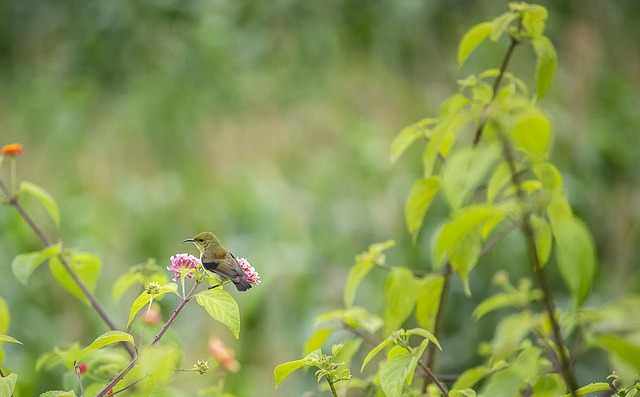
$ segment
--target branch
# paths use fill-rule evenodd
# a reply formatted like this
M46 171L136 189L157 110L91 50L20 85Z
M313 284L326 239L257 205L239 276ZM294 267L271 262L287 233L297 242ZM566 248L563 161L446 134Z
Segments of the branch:
M443 394L443 396L448 396L449 394L447 387L443 384L429 368L424 364L422 360L418 360L418 364L423 371L424 371L426 375L438 388Z
M113 320L109 316L104 308L101 304L70 266L68 261L63 255L58 254L59 259L66 271L80 289L85 297L89 300L90 304L110 329L117 330L118 328ZM5 184L0 179L0 187L6 195L9 202L18 212L45 246L48 247L52 245L51 241L45 233L35 222L19 203L16 196L12 194ZM131 356L135 357L135 352L131 346L127 344L123 344Z

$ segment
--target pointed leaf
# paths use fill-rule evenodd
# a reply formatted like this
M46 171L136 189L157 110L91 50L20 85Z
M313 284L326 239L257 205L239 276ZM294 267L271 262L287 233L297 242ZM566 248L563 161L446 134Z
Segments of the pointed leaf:
M276 389L280 383L290 374L298 369L302 368L302 367L306 366L306 359L304 358L298 360L287 362L279 365L274 369L275 387Z
M177 295L178 287L176 283L168 283L168 284L161 286L158 294L150 294L146 291L143 291L134 301L130 310L127 326L128 327L135 317L135 316L139 311L141 309L148 304L154 299L158 298L167 293L173 293Z
M20 344L22 345L23 343L12 337L7 335L1 334L0 335L0 344L7 342L13 343Z
M4 397L8 397L13 395L17 382L18 377L16 373L12 373L4 377L0 377L0 396Z
M528 335L531 330L533 325L533 321L531 317L528 313L524 312L506 316L497 326L494 338L492 342L493 348L493 360L498 361L511 355L519 346L524 337Z
M470 296L471 294L470 288L468 282L468 276L477 263L482 247L481 237L479 232L473 231L464 236L456 248L450 250L448 254L449 262L460 278L463 284L465 295Z
M17 255L12 262L12 270L15 276L21 284L26 285L31 275L36 268L45 261L60 252L62 246L60 242L49 246L39 251L30 253Z
M240 315L238 305L236 301L228 292L221 288L214 288L198 293L196 297L198 304L205 308L207 312L211 317L225 325L234 335L239 340L240 324Z
M422 328L433 331L435 320L441 297L442 289L444 284L444 280L443 276L429 275L418 281L418 294L416 302L415 316L418 323Z
M392 344L393 344L393 339L390 337L383 341L371 350L367 355L363 361L363 363L361 367L361 372L362 372L370 360L374 357L381 351L388 346Z
M60 219L60 212L57 204L51 195L45 190L39 186L29 182L24 181L21 182L19 187L20 193L25 193L30 195L34 197L40 201L48 212L57 227L59 227Z
M548 116L540 110L533 108L518 116L511 131L511 136L518 148L523 151L535 162L543 161L547 157L551 141L551 123Z
M595 382L584 386L576 390L576 394L580 396L580 395L584 395L600 391L611 391L611 387L608 383L604 382ZM572 395L570 392L561 396L562 397L571 397Z
M506 12L492 20L492 31L490 37L491 40L495 42L499 40L506 29L516 18L516 14L512 12Z
M75 253L69 258L68 262L69 266L92 294L95 290L101 267L101 262L98 256L87 253ZM73 295L88 305L91 305L88 299L60 261L59 257L55 256L50 259L49 267L52 274L59 283L62 286Z
M565 383L562 378L559 374L551 374L547 375L544 375L539 378L538 379L535 384L532 397L556 397L563 394L567 389Z
M476 306L472 314L474 320L478 321L485 315L493 311L497 310L501 308L513 306L518 304L517 297L512 294L503 293L499 293L486 299Z
M485 365L481 365L464 371L458 378L452 387L452 389L464 389L471 388L477 383L491 373L491 368Z
M393 269L387 277L384 290L385 300L384 327L384 335L389 335L400 327L412 312L416 302L418 292L416 281L410 269L399 267Z
M129 334L125 332L116 330L111 330L106 332L94 340L90 345L83 349L79 356L78 355L77 361L81 361L85 357L92 352L103 347L116 343L122 342L132 344L130 345L135 346L134 338Z
M51 390L53 391L48 391L44 393L40 394L40 396L38 397L77 397L77 396L73 390L66 391L56 390Z
M404 128L393 140L390 147L391 157L391 162L394 163L415 140L426 134L426 128L430 125L436 122L436 118L427 118Z
M494 171L491 177L487 186L487 201L490 203L494 202L500 193L511 180L512 176L508 163L505 162L499 165Z
M305 355L310 353L315 350L320 349L329 337L336 329L330 328L322 328L315 331L309 338L305 346Z
M549 39L545 36L540 36L532 40L533 47L537 58L536 63L536 84L537 86L536 95L539 101L548 91L554 78L557 67L557 55L553 45Z
M531 220L534 231L537 254L542 268L547 263L550 255L553 241L551 229L546 219L532 214Z
M561 175L557 168L553 164L545 162L534 164L533 169L536 176L540 181L542 183L543 189L553 193L560 193L562 189L563 180Z
M610 352L618 357L625 362L630 365L640 374L640 344L631 342L631 341L616 335L601 335L596 338L598 343L606 348Z
M431 204L433 199L439 190L441 185L441 179L437 176L432 176L426 179L420 179L415 182L408 197L405 208L405 217L409 233L413 236L414 243L421 228L427 211Z
M387 242L372 244L367 251L357 256L355 265L350 270L344 292L344 296L345 306L348 308L352 306L355 300L355 294L358 286L363 279L376 264L384 262L384 258L383 251L394 246L396 241L389 240Z
M435 344L440 350L442 350L441 346L439 342L435 336L430 332L424 329L419 328L415 328L413 329L407 330L405 334L408 336L415 335L421 336L428 341Z
M474 26L465 33L460 43L458 50L458 63L459 67L462 65L474 49L478 46L492 33L494 26L492 22L484 22Z

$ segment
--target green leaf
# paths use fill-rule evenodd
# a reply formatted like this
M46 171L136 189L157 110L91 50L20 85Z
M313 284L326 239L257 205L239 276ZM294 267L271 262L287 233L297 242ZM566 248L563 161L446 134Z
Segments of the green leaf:
M543 34L545 27L545 22L547 18L547 12L546 8L538 5L532 4L526 4L522 13L522 24L525 29L531 38L535 39L539 37Z
M305 355L310 353L315 350L320 349L329 337L336 329L330 328L322 328L315 331L310 337L307 342L305 346Z
M0 377L0 396L4 397L8 397L13 395L17 382L18 377L16 373L12 373L4 377Z
M521 341L529 334L533 326L533 320L528 313L523 312L507 316L498 324L492 344L493 348L493 360L496 361L509 357L519 346Z
M404 334L408 336L415 335L421 336L428 341L433 343L441 350L442 350L441 346L439 342L435 336L430 332L424 329L419 328L416 328L405 331L407 332Z
M499 40L506 29L516 18L516 14L512 12L506 12L492 20L492 29L490 39L495 42Z
M490 22L483 22L474 26L465 33L459 45L457 58L459 67L462 65L475 48L481 44L492 32L494 28L494 24Z
M197 303L203 307L211 317L225 325L234 335L239 340L240 324L240 316L238 304L232 296L222 288L214 288L198 293L196 296Z
M137 284L143 285L144 279L144 275L140 273L126 272L116 280L112 289L112 296L114 301L118 302L122 296L128 289Z
M276 389L280 383L290 374L298 369L302 368L302 367L306 366L306 359L304 358L298 360L287 362L279 365L274 369L275 387Z
M633 343L626 339L616 335L608 335L598 335L595 340L607 350L615 355L625 362L634 367L637 372L640 373L640 344Z
M0 344L6 342L14 343L23 345L21 344L23 343L14 338L10 336L2 334L0 334Z
M71 269L83 283L92 294L95 290L101 267L101 262L98 256L87 253L74 253L68 260L68 264ZM59 256L54 256L50 258L49 266L51 273L58 282L62 286L73 295L86 304L91 305L88 299L60 261Z
M545 36L541 36L532 40L532 44L536 55L536 96L539 101L548 91L554 78L557 67L557 55L553 45L549 39Z
M389 240L387 242L372 244L367 251L357 256L355 265L350 270L344 292L344 296L345 306L348 308L352 306L355 300L355 293L360 283L369 272L376 264L384 262L385 256L381 253L385 250L394 246L396 241Z
M536 377L538 373L538 361L541 353L538 348L532 347L522 351L518 356L511 366L504 370L498 372L491 377L487 384L482 396L491 397L510 397L517 396L523 384L528 380Z
M462 207L468 197L483 181L483 179L494 166L500 155L499 148L494 145L480 144L475 146L463 148L451 155L447 161L442 179L442 188L445 195L452 210L456 210Z
M66 391L56 390L51 390L53 391L48 391L44 393L40 394L40 396L38 397L77 397L77 396L73 390Z
M338 320L350 328L355 329L361 329L371 334L375 333L382 325L382 320L377 316L369 312L361 307L355 306L344 310L339 309L330 311L319 315L314 319L314 326L317 326L323 323L329 322L334 320Z
M562 189L563 182L561 174L558 170L553 164L545 162L533 164L533 170L536 176L542 184L544 189L552 193L561 193Z
M148 304L154 299L158 298L167 293L173 293L178 295L178 287L176 283L168 283L168 284L161 286L158 294L150 294L144 291L135 299L130 310L129 317L127 323L127 328L135 317L135 316L139 311L141 309Z
M548 116L543 112L536 108L532 108L517 117L511 131L511 136L517 147L524 152L535 162L543 161L547 157L551 141L551 123Z
M10 321L10 315L8 307L6 302L1 296L0 298L0 333L3 333L7 331L9 327Z
M457 390L453 389L455 390L450 390L448 397L476 397L476 393L474 390L470 389Z
M481 365L464 371L458 378L452 387L453 390L458 389L464 389L471 388L477 383L491 373L491 368L485 365Z
M490 205L472 205L462 209L454 214L451 220L444 225L437 239L434 254L434 266L437 268L441 267L446 257L455 251L460 245L468 234L478 229L485 220L501 212L500 208Z
M412 235L414 243L422 226L425 215L432 202L433 199L439 190L441 185L441 179L437 176L432 176L426 179L420 179L415 182L408 197L405 208L405 218L409 233Z
M571 294L577 306L581 305L588 296L594 277L596 265L595 251L592 238L585 224L575 217L567 216L564 203L556 201L549 205L547 210L551 224L551 229L556 242L556 258L561 275Z
M17 255L12 262L12 270L15 276L21 284L26 285L31 275L40 264L60 252L62 246L60 242L49 246L39 251L35 252Z
M390 146L391 158L391 162L395 163L408 147L417 139L427 134L428 132L427 128L431 125L436 123L436 118L426 118L404 128L393 140Z
M168 383L175 375L179 362L182 358L182 353L176 345L160 345L156 344L150 348L145 349L139 356L136 369L138 369L148 377L153 379L153 386L154 390L159 385ZM155 393L148 395L155 397ZM144 392L140 395L147 395ZM168 394L172 396L173 394Z
M511 180L512 176L510 168L508 163L504 162L497 167L489 180L487 187L487 201L490 203L494 202L500 193L504 188Z
M428 275L418 281L418 294L416 302L415 314L417 322L422 328L433 331L435 320L441 297L442 290L444 283L444 277L440 275Z
M476 306L472 314L475 321L479 320L485 315L491 312L502 308L507 307L513 306L518 304L517 298L514 293L500 293L486 299Z
M392 337L388 337L388 338L384 340L370 351L364 359L361 368L361 372L362 372L370 360L374 357L381 351L388 346L394 343L394 341Z
M559 374L550 374L548 375L543 375L539 377L535 384L532 397L556 397L563 394L566 389L565 383L562 378Z
M51 195L45 190L39 186L29 182L25 181L20 183L19 188L20 193L25 193L30 195L34 197L40 201L48 212L57 227L59 227L60 219L60 212L58 207L55 201Z
M380 385L382 389L387 397L401 397L403 388L407 375L408 368L412 361L412 356L408 353L392 356L387 362L383 364L380 373Z
M78 355L77 361L81 361L85 357L92 352L103 347L116 343L123 342L128 343L135 347L135 342L133 336L125 332L116 330L111 330L104 333L100 336L95 339L90 345L83 349L79 356Z
M611 391L611 387L608 383L604 382L595 382L584 386L576 390L576 395L583 395L600 391ZM562 397L571 397L572 395L570 392L561 396Z
M458 274L463 284L464 290L466 295L470 297L471 293L468 281L468 276L477 263L482 247L481 237L479 232L473 231L463 237L463 239L457 247L449 251L449 261L452 267Z
M384 335L389 335L400 327L412 312L415 305L418 293L417 284L412 272L408 269L403 267L393 268L387 277L384 290L385 300L384 327Z
M536 215L532 215L531 220L535 237L535 242L537 254L540 262L541 267L544 267L550 256L553 241L551 229L545 218Z

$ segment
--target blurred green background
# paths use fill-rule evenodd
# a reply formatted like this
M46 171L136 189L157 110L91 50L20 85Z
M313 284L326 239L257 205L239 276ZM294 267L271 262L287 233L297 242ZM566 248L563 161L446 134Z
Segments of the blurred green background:
M124 327L133 291L116 304L109 293L115 279L132 265L154 258L165 267L171 254L195 250L177 243L203 230L213 230L236 255L247 257L260 273L263 283L246 294L235 294L241 307L242 327L240 342L193 304L188 307L174 328L185 346L184 368L201 358L209 335L218 335L235 349L243 370L228 377L227 390L239 396L297 395L316 388L313 374L295 374L273 392L273 367L300 356L317 314L341 306L344 282L354 256L375 242L395 238L399 245L388 253L390 263L428 269L431 233L442 220L442 204L436 204L415 247L404 228L403 204L413 180L421 173L418 148L411 150L396 166L389 163L388 144L401 128L423 117L435 115L442 100L457 90L455 80L486 68L498 66L507 43L483 44L460 71L455 63L458 40L469 27L506 11L506 1L331 0L217 1L173 0L6 0L0 3L0 144L24 143L26 153L19 160L19 177L45 187L57 200L62 212L62 227L57 232L37 202L26 200L25 205L51 235L80 250L96 253L104 262L97 294L117 322ZM586 220L595 237L600 259L599 280L588 304L598 305L617 295L638 290L640 191L638 172L640 168L640 2L633 0L610 1L542 1L549 10L547 33L557 47L560 65L553 87L541 104L553 117L557 133L552 160L561 168L575 211ZM12 319L9 333L25 345L5 345L5 366L18 373L22 397L61 387L59 373L36 373L33 366L39 354L76 341L85 346L106 329L95 313L57 286L43 266L24 288L9 271L16 254L41 249L39 241L10 207L0 208L0 295L9 303ZM491 319L475 325L470 318L474 303L495 291L489 281L496 269L509 269L513 280L529 274L517 261L524 248L516 235L484 258L471 276L472 299L465 298L458 281L454 282L438 371L452 374L481 361L474 347L494 333ZM373 273L358 292L358 303L380 311L384 273ZM518 48L510 69L531 83L534 69L532 51ZM216 381L215 373L202 376L185 375L181 384L189 394ZM580 381L603 380L607 373L605 364L577 366ZM165 319L173 309L175 302L165 299L162 303ZM556 279L558 301L564 303L564 287ZM6 162L1 177L8 177Z

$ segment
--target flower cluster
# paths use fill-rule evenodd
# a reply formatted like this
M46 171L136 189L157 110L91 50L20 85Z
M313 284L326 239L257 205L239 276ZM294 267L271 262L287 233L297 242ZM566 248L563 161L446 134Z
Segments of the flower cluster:
M0 150L0 154L2 155L13 156L20 155L24 153L24 150L23 145L16 143L12 144L11 144L3 146Z
M252 267L246 258L237 258L237 260L240 265L245 273L247 277L247 281L253 285L257 285L261 283L260 278L258 273L253 266Z
M194 278L195 272L189 269L196 269L199 264L200 266L200 260L192 255L184 253L182 254L178 254L170 257L171 265L167 267L167 270L174 272L173 281L177 281L180 277L183 272L188 272L186 276L188 278Z

